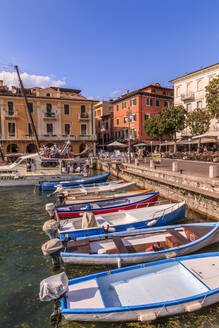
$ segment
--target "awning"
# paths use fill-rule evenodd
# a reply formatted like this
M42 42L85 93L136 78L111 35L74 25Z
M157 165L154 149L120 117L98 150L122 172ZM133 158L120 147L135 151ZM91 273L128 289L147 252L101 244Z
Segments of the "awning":
M108 143L107 147L122 148L124 148L128 147L128 145L121 143L117 141L114 142L109 144Z
M136 144L132 147L138 147L149 146L149 144L143 143L138 143L140 144Z

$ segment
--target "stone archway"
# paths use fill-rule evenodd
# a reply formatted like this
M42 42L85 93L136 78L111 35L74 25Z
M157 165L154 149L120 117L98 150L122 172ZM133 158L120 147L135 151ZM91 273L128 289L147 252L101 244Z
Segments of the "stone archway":
M17 153L18 152L18 148L17 144L9 144L7 147L7 153Z
M37 152L37 148L35 144L31 143L32 144L28 144L26 148L26 152L29 153L36 153Z

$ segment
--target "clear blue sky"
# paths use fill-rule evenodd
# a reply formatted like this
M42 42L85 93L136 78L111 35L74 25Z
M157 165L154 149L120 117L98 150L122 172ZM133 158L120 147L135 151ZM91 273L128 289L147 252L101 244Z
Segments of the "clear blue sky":
M159 82L163 85L170 86L169 80L194 70L219 62L219 0L213 0L102 0L0 0L0 28L1 32L0 45L0 69L4 63L17 63L26 73L53 76L58 80L66 79L66 87L78 88L82 89L82 93L87 96L111 97L119 94L126 89L133 90L153 82Z

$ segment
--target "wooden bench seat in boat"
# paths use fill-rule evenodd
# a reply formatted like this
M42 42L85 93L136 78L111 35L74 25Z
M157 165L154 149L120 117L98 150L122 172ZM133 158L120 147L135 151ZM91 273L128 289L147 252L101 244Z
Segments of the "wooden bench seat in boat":
M84 240L69 241L67 244L67 252L80 253L91 253L90 242L89 244L89 239L82 239Z
M116 246L119 251L119 253L128 253L128 249L127 248L123 243L121 238L117 236L112 236L112 239Z
M201 226L194 227L190 226L188 227L184 227L184 230L188 239L188 240L193 241L198 239L203 236L207 233L213 228L209 227L205 227Z
M176 247L182 245L183 245L189 242L189 240L179 233L177 230L173 229L167 229L168 233L172 234L170 235L172 236L167 236L165 242L168 247L173 248L171 247Z
M153 245L152 243L144 243L140 244L130 245L125 246L127 250L126 253L134 253L145 252L149 247ZM114 249L109 249L105 252L108 254L116 254L121 253L118 248L112 248ZM164 243L166 242L160 242L161 248L162 249L166 249L167 247L168 246ZM156 245L156 242L155 243Z

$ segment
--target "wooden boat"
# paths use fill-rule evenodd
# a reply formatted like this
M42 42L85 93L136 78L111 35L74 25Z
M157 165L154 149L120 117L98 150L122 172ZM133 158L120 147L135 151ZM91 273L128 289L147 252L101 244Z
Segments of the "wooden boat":
M64 243L65 245L64 251L59 252L64 263L68 263L92 265L117 265L136 264L185 255L197 251L202 248L219 241L219 223L197 223L195 224L184 224L178 225L135 230L87 237L69 241Z
M166 204L146 207L129 210L120 211L112 215L111 213L95 216L95 220L96 226L90 226L83 228L86 224L83 217L75 218L76 219L61 220L59 224L59 228L58 232L61 240L63 240L69 237L73 238L103 234L107 232L117 232L126 230L131 229L137 229L163 226L171 223L179 219L184 218L185 214L186 206L185 202L180 202L182 203Z
M61 291L62 295L61 304L61 312L67 320L80 321L120 322L125 321L151 321L161 317L170 316L183 313L196 311L219 301L219 252L192 255L132 266L90 275L74 279L68 281L67 276L63 273L58 275L65 275L65 282L64 287L61 279L57 289L57 275L47 278L46 285ZM43 288L43 282L41 282L42 290L51 295L50 300L54 294L52 290L48 292L48 288ZM44 295L44 299L48 300L47 295ZM52 284L55 279L56 283ZM43 300L41 295L40 299Z
M118 199L105 200L82 202L80 204L68 205L61 205L56 208L57 215L61 218L73 217L77 217L85 212L91 212L96 215L100 214L117 212L118 211L131 209L144 207L148 204L153 205L157 201L159 193L146 193L144 194L136 195L132 196L122 197Z
M98 200L106 200L117 199L119 198L133 196L143 194L150 192L151 192L151 189L145 189L141 190L138 190L126 191L119 193L113 193L94 195L77 196L73 197L67 197L62 204L63 205L72 205L77 204L81 202L95 202Z
M78 186L75 188L70 189L66 189L61 187L57 187L55 192L53 194L57 193L59 195L56 197L66 197L70 198L71 197L73 198L77 196L95 194L100 194L125 190L130 187L135 185L135 183L133 182L126 183L122 182L118 183L109 183L99 184L96 186L92 185Z
M108 173L100 175L94 176L85 177L73 179L61 180L42 181L40 181L41 190L45 190L43 191L49 190L53 190L59 185L68 187L71 186L84 185L89 184L102 182L106 181L110 174L109 171Z

